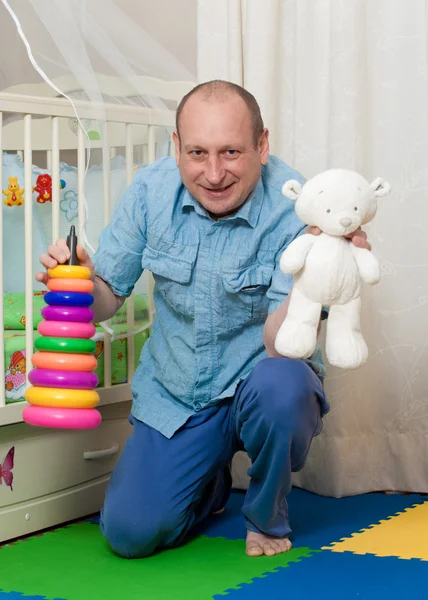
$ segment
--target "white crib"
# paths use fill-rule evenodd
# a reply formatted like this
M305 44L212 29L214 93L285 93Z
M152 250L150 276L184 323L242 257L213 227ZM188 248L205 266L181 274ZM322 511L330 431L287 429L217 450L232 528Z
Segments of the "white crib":
M109 477L129 432L128 418L131 398L129 383L112 385L111 339L108 333L104 333L104 386L98 389L101 399L99 407L103 420L98 429L89 431L70 431L33 428L22 422L23 401L7 404L5 396L5 385L0 386L0 466L10 449L14 446L13 490L3 482L0 486L0 542L20 536L96 512L100 509ZM52 241L59 237L60 205L60 151L74 151L77 157L78 191L78 221L79 230L85 221L84 176L86 164L85 136L80 126L73 132L69 122L75 118L72 106L65 98L52 97L55 93L44 84L33 86L32 95L18 87L0 95L0 157L5 152L15 152L23 159L25 186L24 209L25 221L25 344L28 376L34 336L33 291L34 287L32 227L34 206L32 186L33 155L37 152L46 155L46 165L52 176ZM126 167L126 184L130 183L134 175L134 153L136 149L142 154L144 163L152 163L156 157L157 132L173 129L175 109L155 110L136 106L113 104L104 105L107 126L104 131L104 140L92 142L91 147L96 149L103 143L108 145L111 157L124 148ZM190 82L169 84L147 79L138 83L154 95L176 102L193 86ZM110 191L110 162L108 154L104 152L103 171L104 204L102 218L105 225L110 219L112 207ZM105 77L103 91L112 97L127 96L135 87ZM97 119L98 109L90 102L76 101L81 119L89 120ZM135 340L132 336L127 339L127 380L131 380L135 363ZM0 280L0 330L4 331L4 284L3 271ZM134 329L134 304L131 297L127 307L127 331ZM5 335L0 335L0 373L5 373L4 349ZM150 328L154 312L149 283L149 317L145 327ZM4 265L8 251L0 243L0 265ZM62 90L73 89L73 81L56 82ZM3 211L0 209L0 230L3 239ZM2 161L0 161L0 183L2 179ZM11 121L11 114L19 118Z

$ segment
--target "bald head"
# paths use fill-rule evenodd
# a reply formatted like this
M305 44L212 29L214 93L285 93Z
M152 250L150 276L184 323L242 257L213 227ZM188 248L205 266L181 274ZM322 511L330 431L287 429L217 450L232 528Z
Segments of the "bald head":
M222 103L227 101L234 95L240 97L244 102L248 110L251 121L253 133L253 144L256 147L264 128L259 105L253 95L242 87L233 83L221 80L214 80L200 84L191 90L188 94L184 96L177 108L176 115L176 127L179 140L180 140L180 120L181 114L188 101L191 97L196 95L201 99L208 102Z

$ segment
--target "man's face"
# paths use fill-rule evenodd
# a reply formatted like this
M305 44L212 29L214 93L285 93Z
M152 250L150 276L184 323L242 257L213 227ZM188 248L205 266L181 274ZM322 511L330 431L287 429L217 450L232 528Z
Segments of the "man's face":
M256 185L261 173L261 167L267 162L269 153L268 130L264 131L256 147L254 147L252 122L249 111L244 101L238 95L230 95L221 101L208 99L197 93L187 101L180 116L180 143L175 132L174 139L176 150L176 159L184 185L195 199L207 210L214 219L220 218L235 212L243 205Z

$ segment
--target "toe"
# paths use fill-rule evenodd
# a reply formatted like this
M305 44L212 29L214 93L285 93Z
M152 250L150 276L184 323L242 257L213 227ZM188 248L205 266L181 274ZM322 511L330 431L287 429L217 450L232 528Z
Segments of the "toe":
M266 556L272 556L276 554L276 552L274 548L272 546L274 545L270 542L263 544L263 551Z
M246 553L248 556L255 557L263 555L263 549L259 546L254 544L252 545L247 546L246 551Z
M272 540L264 546L268 546L273 550L274 554L278 554L282 552L283 552L283 550L281 546L277 541Z
M289 539L288 538L284 538L281 542L280 544L281 546L281 551L284 552L288 551L291 549L292 545Z

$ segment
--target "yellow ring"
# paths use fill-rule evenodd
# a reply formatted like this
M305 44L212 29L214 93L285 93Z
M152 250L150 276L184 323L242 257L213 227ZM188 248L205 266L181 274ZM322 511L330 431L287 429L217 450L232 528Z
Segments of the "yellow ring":
M30 404L38 406L61 408L94 408L99 402L99 397L98 393L92 390L60 389L62 388L47 388L34 386L27 389L25 396L26 401Z
M48 273L49 277L54 278L62 278L85 279L91 279L91 272L89 268L80 266L68 265L58 265L52 269L48 269Z

